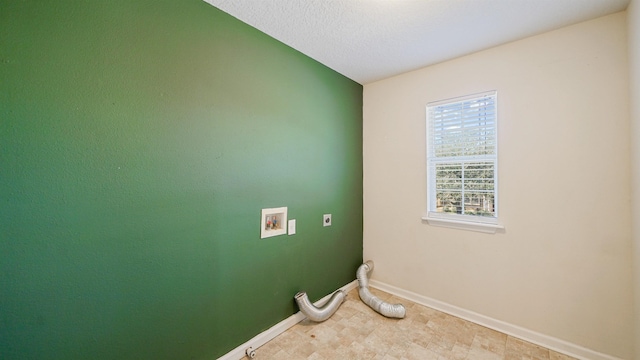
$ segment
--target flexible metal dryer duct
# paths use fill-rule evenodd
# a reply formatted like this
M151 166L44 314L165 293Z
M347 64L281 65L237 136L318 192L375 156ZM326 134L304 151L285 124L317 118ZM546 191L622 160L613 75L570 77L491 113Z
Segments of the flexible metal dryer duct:
M298 292L294 297L302 313L309 319L316 322L323 322L336 312L338 308L345 300L345 293L341 290L337 290L325 304L319 308L312 304L309 300L306 292Z
M368 288L368 273L373 270L374 264L370 259L359 267L356 274L359 286L359 295L362 301L377 312L387 317L394 318L404 318L406 314L406 310L402 304L390 304L383 301L371 293Z

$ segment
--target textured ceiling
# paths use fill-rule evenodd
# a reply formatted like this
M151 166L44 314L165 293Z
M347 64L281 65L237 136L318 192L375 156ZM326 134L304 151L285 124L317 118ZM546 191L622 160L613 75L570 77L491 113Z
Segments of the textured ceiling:
M207 2L344 75L362 84L367 83L540 33L626 9L630 0L204 0Z

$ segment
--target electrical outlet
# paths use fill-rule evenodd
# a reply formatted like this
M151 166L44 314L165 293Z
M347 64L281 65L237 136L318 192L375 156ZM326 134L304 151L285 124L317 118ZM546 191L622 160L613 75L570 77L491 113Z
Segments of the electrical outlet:
M331 226L331 220L332 222L331 215L332 214L324 214L323 217L323 225L324 227L329 226Z

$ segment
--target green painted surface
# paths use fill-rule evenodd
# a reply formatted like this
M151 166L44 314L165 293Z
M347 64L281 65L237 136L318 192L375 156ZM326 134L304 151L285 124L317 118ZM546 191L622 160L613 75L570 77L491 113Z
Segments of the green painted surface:
M292 296L302 289L314 300L353 280L362 258L362 86L344 77L199 0L179 1L65 1L43 2L5 0L0 3L0 347L1 359L215 359L298 310ZM259 239L260 209L283 206L289 207L289 217L297 219L297 235ZM322 228L322 213L333 213L333 227Z

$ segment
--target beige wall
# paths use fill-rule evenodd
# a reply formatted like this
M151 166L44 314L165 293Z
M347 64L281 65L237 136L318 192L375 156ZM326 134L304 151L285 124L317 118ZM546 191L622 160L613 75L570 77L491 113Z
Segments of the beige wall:
M630 162L628 77L626 13L618 13L467 56L364 86L364 258L375 260L373 279L496 319L607 354L628 359L632 357L633 308L631 267ZM499 210L506 232L493 235L430 226L420 220L426 209L425 170L425 106L428 102L480 92L497 89L499 105Z
M632 202L633 206L632 210L633 228L634 255L635 277L634 281L635 299L635 359L640 360L640 5L639 0L633 0L627 10L629 34L628 42L629 46L630 84L630 99L635 99L631 103L631 123L632 129L631 133L632 155L632 189L633 193Z

